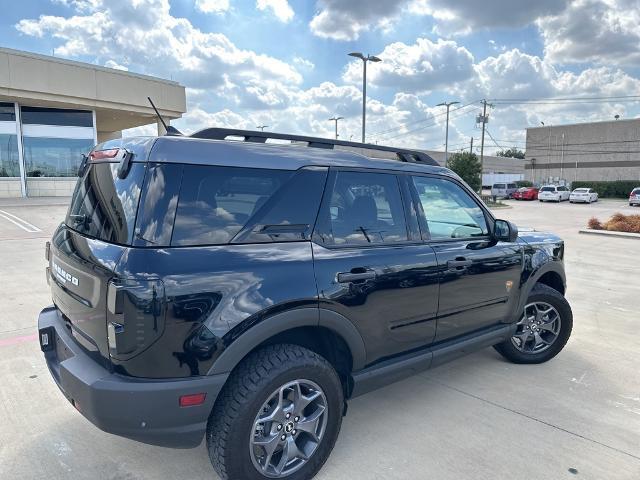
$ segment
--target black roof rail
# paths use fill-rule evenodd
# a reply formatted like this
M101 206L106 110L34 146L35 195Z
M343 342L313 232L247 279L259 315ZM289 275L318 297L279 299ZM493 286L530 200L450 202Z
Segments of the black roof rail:
M332 149L336 146L341 146L371 150L383 151L395 153L400 161L406 162L419 163L435 166L440 166L432 157L421 151L398 148L394 147L322 138L269 132L222 128L206 128L190 135L190 137L195 138L217 140L224 140L228 137L242 137L245 142L264 143L269 139L288 140L295 142L306 142L308 147Z

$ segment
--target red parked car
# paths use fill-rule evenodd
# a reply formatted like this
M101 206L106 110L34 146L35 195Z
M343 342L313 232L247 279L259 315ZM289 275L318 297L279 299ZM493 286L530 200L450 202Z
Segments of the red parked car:
M535 187L522 187L512 194L512 198L518 200L536 200L538 197L538 193L539 189Z

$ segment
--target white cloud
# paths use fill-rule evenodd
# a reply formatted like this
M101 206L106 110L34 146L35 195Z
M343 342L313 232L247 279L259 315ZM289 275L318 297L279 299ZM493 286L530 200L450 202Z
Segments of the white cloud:
M269 10L283 23L287 23L293 19L294 15L294 11L289 4L287 0L257 0L256 5L257 8L262 11Z
M200 12L206 13L223 14L229 10L229 0L196 0L195 6Z
M374 27L388 28L390 19L398 14L406 0L388 0L382 1L360 0L319 0L317 4L318 10L310 22L311 32L320 37L346 41L359 39L360 33Z
M112 60L108 60L108 61L104 63L105 67L123 71L128 71L128 67L127 67L116 62Z
M419 37L414 44L410 45L400 42L396 42L388 45L378 55L383 62L368 65L367 80L373 85L391 87L403 92L425 92L470 79L473 74L473 55L465 48L456 44L456 42L439 39L435 42ZM344 81L360 83L362 78L362 61L358 59L349 64L343 76Z
M583 62L594 62L607 65L620 64L637 65L640 61L640 2L636 0L575 0L566 11L556 16L549 16L539 19L537 23L545 45L545 55L549 60L562 63Z
M188 19L174 17L170 14L168 0L138 0L127 2L114 2L103 0L91 0L91 6L83 5L83 10L70 17L42 15L37 19L23 19L15 26L21 33L40 38L48 34L61 43L56 49L57 54L70 57L89 56L101 63L109 60L135 67L145 73L167 78L172 77L194 88L219 88L229 81L240 85L273 82L285 85L294 85L302 82L302 77L295 67L273 57L238 48L223 34L205 32L193 26Z
M314 70L315 68L315 64L309 60L301 57L294 57L293 62L295 64L301 68L308 70Z

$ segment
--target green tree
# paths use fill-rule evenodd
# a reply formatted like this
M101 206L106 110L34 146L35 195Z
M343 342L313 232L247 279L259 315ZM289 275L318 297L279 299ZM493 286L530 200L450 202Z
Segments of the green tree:
M455 153L449 156L448 167L461 177L474 191L479 191L481 184L481 166L478 158L475 153L463 152Z
M501 150L497 152L497 156L514 158L523 159L525 158L525 154L523 151L516 148L510 148L506 150Z

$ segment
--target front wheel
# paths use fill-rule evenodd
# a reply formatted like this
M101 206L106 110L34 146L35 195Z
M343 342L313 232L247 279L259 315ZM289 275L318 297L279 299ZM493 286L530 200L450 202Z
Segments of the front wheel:
M207 445L212 465L222 479L260 480L278 478L297 480L310 480L325 462L332 450L340 429L344 402L342 386L337 374L328 361L310 350L295 345L281 344L266 347L249 355L234 371L214 407L207 426Z
M529 295L524 311L516 326L516 330L513 337L493 347L503 356L514 363L527 364L534 364L546 362L554 357L563 349L571 334L573 322L571 307L563 295L556 290L543 284L537 284Z

